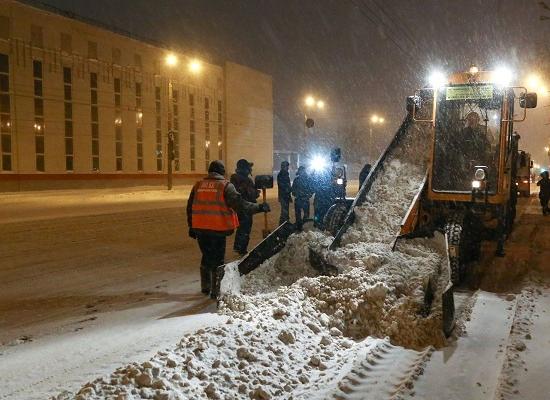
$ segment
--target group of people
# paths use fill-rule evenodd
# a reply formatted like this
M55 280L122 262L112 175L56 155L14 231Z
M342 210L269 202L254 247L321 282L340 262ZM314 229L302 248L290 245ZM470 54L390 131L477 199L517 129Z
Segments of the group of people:
M196 239L202 254L200 272L202 292L216 298L218 294L218 284L217 267L224 264L227 237L236 232L233 250L241 256L247 254L254 213L270 212L270 206L266 203L257 204L260 192L255 186L252 176L253 163L241 158L237 163L235 172L227 181L225 166L219 159L210 163L207 176L196 183L190 193L187 205L187 217L190 237ZM280 225L288 221L290 204L294 202L295 224L297 230L302 230L304 221L310 218L310 200L314 196L314 221L318 227L325 214L333 203L334 197L332 179L329 172L310 175L303 165L298 168L295 179L291 182L288 161L283 161L277 177L278 197L281 206ZM368 163L361 172L359 180L364 180L370 171L370 167Z

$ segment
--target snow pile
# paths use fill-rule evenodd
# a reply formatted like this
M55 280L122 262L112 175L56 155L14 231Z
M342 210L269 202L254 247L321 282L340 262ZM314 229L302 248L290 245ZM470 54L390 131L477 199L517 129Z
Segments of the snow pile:
M257 303L242 303L237 307L240 311L225 310L231 315L226 324L199 330L193 334L186 335L174 349L159 352L154 358L141 364L135 363L118 369L108 378L102 378L85 385L74 398L79 399L100 399L111 398L119 400L142 399L235 399L239 398L262 399L323 398L322 393L336 392L341 388L339 384L347 373L362 364L355 361L358 356L364 357L379 348L382 356L391 346L388 339L368 338L357 343L345 337L339 329L333 326L331 318L314 307L300 287L286 287L279 289L277 295L262 296ZM383 288L373 288L374 295L379 296ZM409 376L418 373L416 363ZM58 400L69 398L59 395Z
M413 127L403 145L386 161L383 172L372 188L367 202L358 210L355 224L344 237L344 246L333 253L324 251L332 239L319 232L311 231L292 236L281 252L244 278L240 278L236 263L229 266L221 290L226 294L220 303L220 312L231 317L228 324L201 330L185 337L175 349L159 353L149 362L140 365L134 364L118 370L108 379L99 379L85 386L77 397L83 399L115 398L120 399L148 398L161 399L185 399L189 398L234 399L238 398L271 399L312 398L317 393L334 391L342 378L340 374L361 349L372 345L373 338L355 342L368 336L390 337L393 343L415 348L442 344L441 322L436 304L428 317L423 317L424 290L430 277L437 276L443 257L441 247L430 240L417 240L399 244L397 251L391 252L391 243L402 219L424 177L425 163L419 156L427 142L421 137L423 132ZM341 272L336 276L320 276L309 264L309 248L324 252L325 258Z
M282 286L289 286L298 280L303 277L313 277L319 274L310 264L309 259L309 246L320 248L326 248L330 243L330 238L318 231L309 231L298 234L291 235L288 239L284 249L277 255L266 261L255 270L248 274L242 277L241 290L248 295L271 292Z

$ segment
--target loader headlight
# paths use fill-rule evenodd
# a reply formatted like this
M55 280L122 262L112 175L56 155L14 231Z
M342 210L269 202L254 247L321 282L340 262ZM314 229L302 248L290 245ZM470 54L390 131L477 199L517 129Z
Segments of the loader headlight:
M337 184L339 185L343 185L343 181L344 182L342 178L338 178L336 181Z
M481 181L485 179L486 178L486 174L484 169L480 168L478 168L475 172L474 176L476 180Z
M327 160L320 156L314 156L311 161L310 165L313 170L317 172L320 172L326 169L328 165Z
M479 189L481 186L481 181L479 180L473 180L472 183L472 188L475 189Z

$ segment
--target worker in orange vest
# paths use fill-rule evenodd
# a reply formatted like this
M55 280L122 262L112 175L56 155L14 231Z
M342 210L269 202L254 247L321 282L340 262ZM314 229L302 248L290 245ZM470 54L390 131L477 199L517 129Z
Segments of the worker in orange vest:
M224 264L224 260L226 245L226 238L232 234L239 224L236 211L250 213L270 212L270 206L266 203L258 204L249 202L243 199L232 183L225 179L225 168L223 162L218 159L210 163L207 177L197 182L194 186L190 194L187 205L187 216L190 238L197 239L202 255L200 271L201 279L201 291L205 294L210 293L211 298L217 298L217 267Z

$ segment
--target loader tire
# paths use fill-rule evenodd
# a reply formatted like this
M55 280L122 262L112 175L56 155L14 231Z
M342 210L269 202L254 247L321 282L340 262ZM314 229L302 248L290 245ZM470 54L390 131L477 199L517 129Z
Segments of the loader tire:
M463 260L463 256L466 238L464 226L464 222L465 218L464 213L455 213L450 215L445 225L444 229L447 237L449 252L449 257L451 272L451 280L454 286L460 283L464 277L465 271Z
M323 223L326 231L330 232L331 235L335 236L344 223L347 214L349 209L345 202L338 202L330 207L325 216Z

